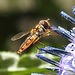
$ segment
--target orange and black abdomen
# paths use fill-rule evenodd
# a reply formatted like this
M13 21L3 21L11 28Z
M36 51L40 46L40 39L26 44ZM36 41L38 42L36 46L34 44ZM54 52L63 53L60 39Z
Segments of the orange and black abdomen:
M28 48L37 38L37 36L35 35L34 35L27 37L27 38L22 44L19 49L18 53L20 53Z

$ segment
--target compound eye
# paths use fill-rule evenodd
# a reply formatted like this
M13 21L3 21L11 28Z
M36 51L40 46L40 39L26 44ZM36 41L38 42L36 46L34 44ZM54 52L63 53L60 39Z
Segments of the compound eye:
M43 20L42 19L39 23L44 26L45 29L49 28L49 26L47 22Z

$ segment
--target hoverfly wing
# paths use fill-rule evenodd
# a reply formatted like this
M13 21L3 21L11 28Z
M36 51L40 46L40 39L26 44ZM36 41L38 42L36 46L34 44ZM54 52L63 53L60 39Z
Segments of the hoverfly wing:
M31 32L24 33L26 32L21 32L17 34L12 37L11 40L14 41L19 39L30 33Z

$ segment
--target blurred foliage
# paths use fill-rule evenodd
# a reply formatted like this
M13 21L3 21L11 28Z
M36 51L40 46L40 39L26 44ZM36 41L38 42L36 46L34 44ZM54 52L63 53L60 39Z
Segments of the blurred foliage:
M19 55L11 52L0 52L0 73L1 75L5 75L6 72L6 75L30 75L32 73L46 73L47 74L48 73L49 75L49 71L44 68L45 67L41 68L42 65L46 65L44 66L48 65L50 65L34 57L29 57L33 55L32 54L22 55L20 59ZM37 53L33 54L36 55L36 54ZM47 57L49 57L48 54ZM17 63L16 64L16 62L17 62Z
M39 67L40 66L46 66L50 64L45 64L47 63L41 61L36 58L32 58L30 57L35 57L36 53L37 53L37 49L32 44L26 51L25 50L21 56L20 56L17 54L17 51L19 47L24 40L27 36L22 39L21 39L17 41L13 42L10 40L12 36L18 33L19 32L23 31L27 32L35 26L41 19L45 19L50 18L50 24L56 26L56 27L59 26L63 27L68 30L69 30L73 27L75 26L70 22L61 17L60 12L62 10L69 14L69 15L74 16L72 13L71 7L75 5L75 0L0 0L0 35L1 33L0 40L0 65L1 63L0 68L0 75L30 75L30 73L35 73L33 72L39 73L37 72L42 73L44 73L48 71L51 75L53 75L53 73L52 73L47 70L42 68L41 70ZM58 47L59 48L63 48L62 45L64 45L68 44L68 40L65 39L65 38L58 36L50 36L46 37L43 37L39 40L48 46ZM43 47L44 46L40 45L37 41L36 45L39 47ZM53 57L54 61L55 60L59 59L57 57ZM3 55L4 51L9 51L4 53L6 54L4 54ZM10 53L12 52L16 52L16 53ZM51 55L50 58L52 58ZM34 52L34 56L33 54Z
M24 67L28 68L39 67L37 66L41 65L41 61L40 61L36 59L32 59L29 57L25 57L27 58L23 57L25 58L20 59L20 61L18 65L20 67ZM32 65L32 63L33 63L33 64ZM36 66L36 64L37 64L37 65Z
M11 58L4 60L3 61L0 55L0 70L5 69L3 70L7 70L7 68L11 66L14 62L15 61Z

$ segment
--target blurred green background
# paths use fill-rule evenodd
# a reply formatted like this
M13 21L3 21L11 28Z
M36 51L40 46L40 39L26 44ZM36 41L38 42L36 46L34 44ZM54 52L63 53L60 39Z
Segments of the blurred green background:
M37 50L34 45L32 45L25 51L20 55L17 54L18 49L21 44L27 36L19 40L15 41L16 42L11 41L11 37L20 32L23 31L27 32L33 28L31 27L34 27L41 19L45 19L50 18L50 24L56 26L56 27L59 26L63 27L68 30L69 30L73 27L75 26L75 25L63 18L60 14L60 13L62 10L73 17L75 17L74 13L73 15L72 12L72 7L75 6L75 0L0 0L0 35L1 33L0 40L0 66L1 64L0 69L0 73L6 75L4 74L9 75L30 75L30 73L35 72L39 72L41 73L49 71L45 69L43 68L44 69L39 69L38 66L43 64L47 64L44 62L43 62L35 57L35 56L37 52ZM48 37L43 37L38 41L40 41L47 45L47 46L51 46L55 47L62 48L64 49L62 45L66 45L70 42L64 38L60 36L46 36ZM42 45L37 42L36 45L39 47L43 47ZM49 57L56 60L57 57L54 58L53 56L51 57ZM12 68L9 67L12 66L14 65L14 67ZM20 68L16 68L15 66L19 67ZM44 67L47 65L43 65ZM37 63L37 67L36 65ZM50 71L49 73L51 73ZM53 75L52 73L51 75Z

